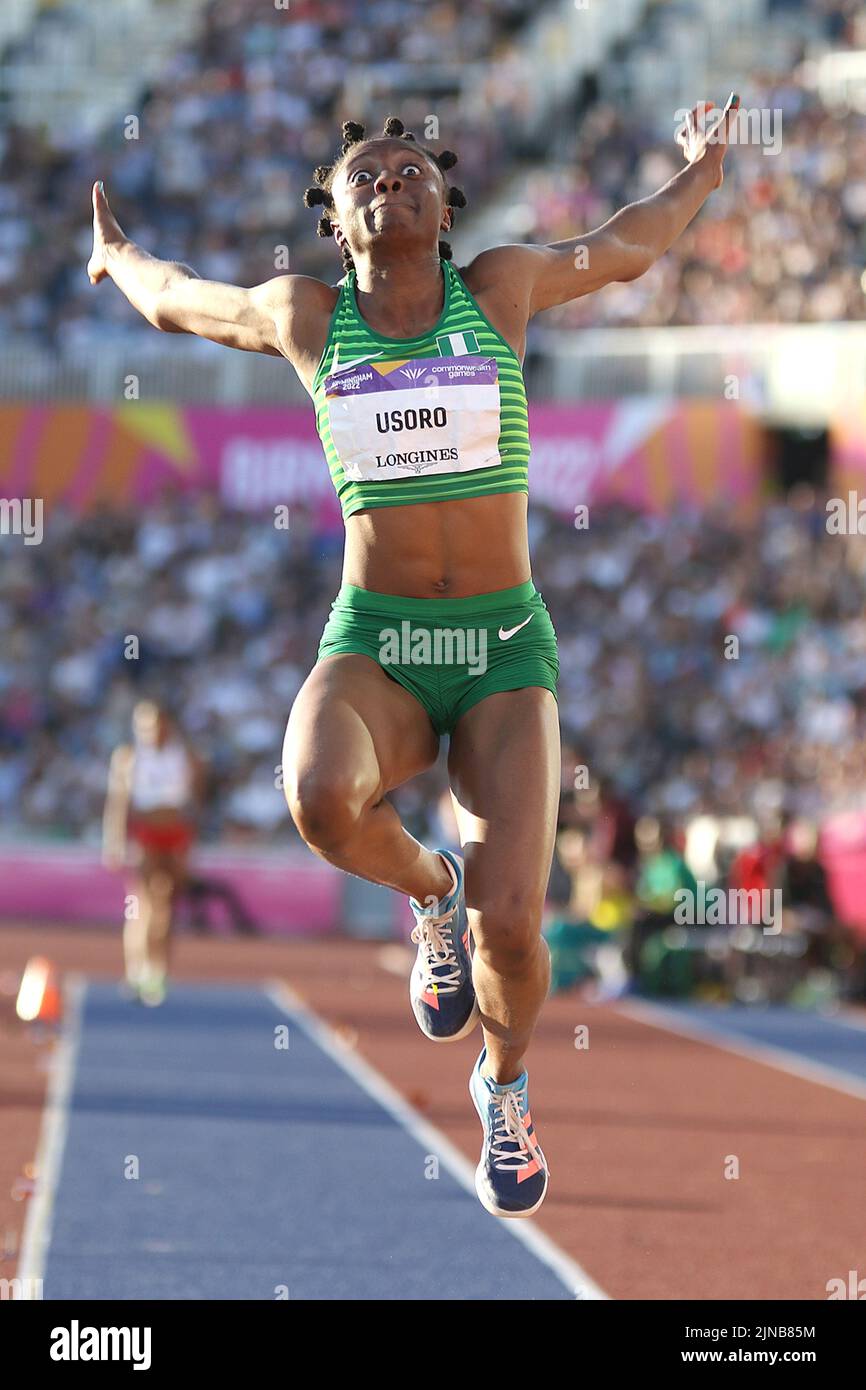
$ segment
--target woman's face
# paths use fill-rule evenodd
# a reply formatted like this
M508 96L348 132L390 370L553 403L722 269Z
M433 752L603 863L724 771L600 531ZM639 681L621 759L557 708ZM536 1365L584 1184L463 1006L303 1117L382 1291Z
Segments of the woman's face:
M167 733L167 719L163 712L157 706L150 702L143 702L135 708L133 715L133 730L136 741L145 744L153 745L163 742Z
M334 179L332 190L334 201L331 219L338 245L348 244L353 255L368 252L376 247L410 246L420 248L437 245L440 233L450 227L451 213L445 202L446 194L444 178L428 159L403 138L385 138L361 143L349 153Z

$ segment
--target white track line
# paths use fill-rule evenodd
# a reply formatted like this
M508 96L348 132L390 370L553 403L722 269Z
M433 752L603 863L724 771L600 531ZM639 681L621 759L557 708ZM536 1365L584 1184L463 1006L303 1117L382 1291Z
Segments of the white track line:
M660 1006L643 1002L623 1001L611 1005L615 1010L639 1022L670 1032L702 1041L749 1060L759 1062L807 1081L827 1087L862 1100L866 1100L866 1081L838 1069L803 1058L799 1054L771 1044L748 1041L741 1036L726 1032L723 1027L683 1017Z
M81 1019L85 982L82 976L68 975L64 984L64 1019L62 1033L52 1062L36 1160L36 1187L29 1204L24 1228L18 1274L23 1290L22 1299L32 1301L41 1297L41 1289L53 1218L53 1210L68 1127L69 1109L81 1033Z
M436 1152L452 1176L477 1201L474 1167L443 1133L422 1118L372 1065L350 1047L281 980L271 980L263 985L265 992L278 1008L292 1016L312 1040L428 1152ZM607 1301L609 1297L574 1260L558 1247L530 1219L501 1221L502 1227L528 1248L537 1259L551 1269L574 1297L586 1301Z

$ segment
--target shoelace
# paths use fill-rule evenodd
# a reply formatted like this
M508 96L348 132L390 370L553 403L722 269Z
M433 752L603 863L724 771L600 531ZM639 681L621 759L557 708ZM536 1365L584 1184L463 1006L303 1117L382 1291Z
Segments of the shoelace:
M411 934L411 941L421 947L423 952L422 965L423 985L425 989L435 987L439 993L454 993L460 986L462 973L455 952L452 937L456 908L442 917L425 916L419 919Z
M491 1094L490 1098L499 1109L493 1124L490 1145L491 1157L495 1167L507 1172L518 1171L535 1158L550 1173L540 1148L533 1146L522 1117L519 1092L507 1091L500 1094ZM507 1143L517 1143L520 1148L506 1150L501 1146Z

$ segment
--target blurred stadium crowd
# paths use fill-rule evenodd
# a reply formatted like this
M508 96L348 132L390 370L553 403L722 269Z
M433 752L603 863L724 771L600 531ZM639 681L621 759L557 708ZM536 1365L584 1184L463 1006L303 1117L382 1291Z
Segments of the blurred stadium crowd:
M520 0L440 0L417 7L418 23L407 22L406 0L293 0L291 15L253 0L217 0L205 7L198 41L173 56L160 82L141 95L141 139L126 139L120 121L98 141L69 148L65 131L31 130L12 125L0 132L0 327L19 339L74 352L113 335L126 341L154 332L117 293L94 296L82 269L89 254L90 219L89 190L95 177L103 177L111 204L127 233L153 254L190 263L203 278L254 284L274 276L276 247L292 246L291 270L339 278L339 258L315 236L316 217L301 202L315 167L339 153L341 120L358 117L357 109L344 109L345 76L370 60L380 67L429 72L430 61L453 69L477 59L495 65L513 30L527 21L528 9ZM508 161L506 134L491 120L464 126L446 92L442 100L442 137L459 144L461 179L479 196Z
M866 317L866 110L841 99L828 109L817 90L815 58L824 49L866 49L866 12L858 0L779 0L769 12L802 18L812 38L791 42L790 63L783 71L761 66L758 53L750 70L734 147L726 160L724 184L663 259L638 280L558 308L544 318L548 327L689 325L849 320ZM671 119L670 135L659 140L660 118L652 125L636 121L627 104L597 100L578 116L573 135L557 137L557 159L543 158L526 175L525 198L516 200L506 220L503 238L543 243L569 238L608 219L624 204L649 196L683 167ZM689 24L688 6L657 4L631 41L664 52L665 36L656 29L674 13ZM727 93L701 94L722 103ZM761 112L761 143L755 142Z
M547 327L709 325L773 322L820 322L866 318L866 112L829 113L805 87L802 74L774 78L768 74L762 88L751 87L746 100L754 107L781 111L784 136L779 153L764 153L759 145L742 143L726 157L725 182L703 213L683 234L672 249L641 278L550 311ZM626 203L651 195L683 166L676 144L660 145L616 107L599 102L579 125L573 158L560 165L540 164L526 178L526 204L514 208L514 220L528 242L544 244L573 237L582 229L601 225Z
M821 502L803 490L793 506L770 506L750 525L723 515L642 516L618 508L595 509L587 531L537 507L530 514L536 580L551 610L561 643L560 711L569 756L627 800L634 812L682 820L703 813L727 816L783 811L816 819L832 810L866 808L866 618L862 615L866 557L857 537L828 535ZM211 768L204 833L283 840L290 824L275 779L287 711L316 655L318 637L339 584L341 536L317 536L301 509L293 509L290 529L277 530L268 519L222 510L215 498L174 495L145 513L99 511L80 518L56 510L42 546L0 550L0 813L31 833L97 839L108 753L123 735L135 692L150 691L169 701ZM431 790L418 784L412 793L419 807Z
M799 846L785 906L796 908L799 883L807 913L829 923L832 911L811 831L832 811L866 811L866 625L863 611L866 553L856 537L828 535L823 501L801 486L784 505L770 505L749 523L724 514L643 516L617 506L594 509L589 529L577 531L568 519L534 506L529 516L536 580L550 609L560 639L563 794L551 895L558 912L598 933L659 927L671 917L675 891L697 880L772 889L791 868L791 832ZM164 701L207 766L202 838L238 844L284 846L297 840L281 788L279 758L288 709L315 659L319 635L339 584L341 536L318 534L301 508L293 509L289 530L276 529L268 518L224 510L215 498L174 494L144 513L102 510L79 518L56 510L42 546L0 549L0 822L20 837L100 843L108 760L114 745L128 738L132 703L144 693ZM393 795L410 831L433 844L454 838L443 760Z
M601 223L620 207L655 190L682 166L671 115L659 111L653 126L583 89L553 128L528 131L525 86L510 78L522 27L540 11L517 0L441 0L418 7L418 23L408 22L406 0L295 0L291 18L254 0L214 0L204 9L198 38L172 56L160 80L140 95L141 139L126 139L120 122L96 141L71 141L67 131L9 126L0 131L0 328L23 344L54 345L71 354L108 341L151 341L152 331L117 292L94 295L82 271L89 252L89 185L99 176L127 233L155 254L188 262L202 277L251 284L273 276L277 247L290 246L292 270L337 279L340 267L333 245L315 238L315 215L302 207L302 194L317 163L331 161L338 147L340 120L359 115L345 81L369 65L381 78L396 75L411 94L413 73L424 72L426 90L435 90L435 74L478 62L478 83L455 91L446 81L432 103L443 141L461 156L457 172L475 213L506 187L517 190L502 210L500 240L543 242L570 237ZM744 107L781 111L785 139L777 154L746 143L728 160L725 185L666 257L640 280L565 306L544 318L546 326L623 325L817 321L864 318L863 265L866 248L866 113L849 107L829 111L820 103L810 62L797 62L789 71L763 71L741 96ZM800 0L770 9L807 14L816 40L837 47L866 45L866 14L856 0ZM422 137L430 96L399 102L401 115ZM689 23L688 5L651 7L633 43L660 43L651 20L663 9L676 10ZM459 223L453 245L460 264Z
M615 993L636 976L646 992L687 994L699 987L747 1002L774 999L806 1004L866 996L866 956L862 930L852 930L835 905L821 842L822 821L834 814L866 811L866 554L860 538L828 535L823 499L802 484L747 525L734 523L725 513L647 518L612 508L596 518L575 552L563 520L537 518L536 572L558 627L563 665L561 708L564 743L562 798L551 894L557 916L549 935L559 987L614 964L604 987ZM715 923L725 928L715 967L700 917L696 939L670 931L687 893L694 903L708 885L745 898L730 899ZM764 936L769 903L777 903L772 934Z

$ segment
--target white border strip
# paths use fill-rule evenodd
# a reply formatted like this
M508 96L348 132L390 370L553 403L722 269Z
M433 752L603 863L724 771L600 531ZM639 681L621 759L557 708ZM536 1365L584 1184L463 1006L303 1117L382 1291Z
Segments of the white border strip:
M373 1066L338 1036L325 1022L315 1015L284 981L277 979L263 983L263 990L275 1005L294 1019L309 1037L405 1130L427 1152L436 1152L452 1176L477 1201L472 1165L444 1134L420 1116ZM574 1297L583 1301L608 1301L610 1296L569 1256L557 1246L529 1219L501 1221L501 1225L525 1246L543 1264L550 1268Z
M64 1007L63 1031L52 1063L36 1159L36 1186L27 1211L17 1277L23 1282L23 1299L31 1301L41 1296L41 1287L52 1228L53 1212L68 1127L70 1102L80 1042L82 1013L86 982L82 976L75 974L66 976L63 989Z
M741 1057L764 1064L810 1082L827 1087L862 1100L866 1100L866 1081L827 1065L806 1059L796 1053L772 1044L753 1042L739 1035L725 1031L723 1026L684 1017L659 1005L630 1001L617 1001L611 1005L616 1011L644 1024L710 1044Z

